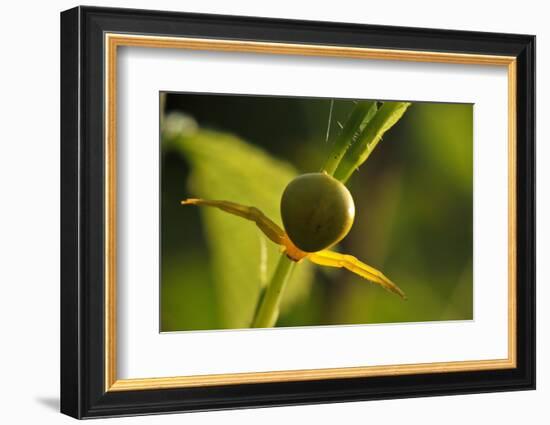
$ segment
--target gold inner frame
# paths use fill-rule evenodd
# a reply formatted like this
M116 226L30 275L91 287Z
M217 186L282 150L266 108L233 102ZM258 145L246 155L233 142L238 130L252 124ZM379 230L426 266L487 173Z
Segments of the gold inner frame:
M517 250L516 225L516 58L512 56L503 56L348 47L208 39L168 37L106 33L105 38L105 189L105 391L121 391L278 382L412 374L507 369L516 367L516 254ZM118 379L116 369L117 356L116 321L116 162L116 146L117 50L119 46L240 52L385 60L502 66L507 67L508 77L508 357L504 359L444 362L354 367L258 372L131 379Z

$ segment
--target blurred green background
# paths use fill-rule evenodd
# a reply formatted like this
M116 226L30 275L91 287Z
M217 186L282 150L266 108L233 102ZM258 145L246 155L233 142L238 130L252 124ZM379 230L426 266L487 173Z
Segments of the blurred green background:
M342 124L354 105L352 100L334 100L329 138L326 142L330 99L165 93L161 95L163 131L161 137L161 331L221 329L248 327L261 291L274 269L280 251L252 223L214 209L180 205L180 200L190 197L227 200L258 207L280 225L279 201L284 187L297 174L319 171ZM473 106L469 104L450 104L413 102L401 120L387 133L367 161L347 182L356 202L356 217L352 231L335 249L352 255L379 269L404 290L409 299L405 301L345 270L315 266L304 260L297 266L287 288L277 326L300 326L473 319L472 255L473 177Z

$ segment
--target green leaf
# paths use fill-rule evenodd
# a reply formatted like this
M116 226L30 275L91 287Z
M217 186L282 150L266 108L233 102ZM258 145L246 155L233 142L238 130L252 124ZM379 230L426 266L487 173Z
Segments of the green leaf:
M333 175L343 157L349 148L355 141L365 127L377 111L377 103L374 101L359 101L350 114L326 160L323 170L330 175Z
M345 183L356 169L365 162L381 139L385 132L398 122L410 105L408 102L385 102L370 121L367 124L357 139L357 142L352 145L340 162L334 174L334 177Z
M295 169L288 163L274 158L264 151L232 135L206 130L192 132L181 132L179 137L165 137L173 148L177 149L191 165L191 174L188 181L189 190L194 197L217 200L226 200L256 207L281 226L279 207L281 195L288 182L297 174ZM200 212L203 219L211 257L211 265L215 283L221 323L224 328L241 328L250 326L262 287L270 279L280 255L280 247L265 238L253 223L215 209L201 207ZM299 264L287 286L281 306L283 311L308 295L312 277L312 268L304 262Z

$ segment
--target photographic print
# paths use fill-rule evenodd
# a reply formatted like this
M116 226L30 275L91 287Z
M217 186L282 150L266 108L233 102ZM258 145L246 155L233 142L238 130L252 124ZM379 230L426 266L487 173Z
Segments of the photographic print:
M473 320L473 104L416 102L410 100L346 99L162 92L160 96L161 141L160 192L160 316L161 332L261 328Z

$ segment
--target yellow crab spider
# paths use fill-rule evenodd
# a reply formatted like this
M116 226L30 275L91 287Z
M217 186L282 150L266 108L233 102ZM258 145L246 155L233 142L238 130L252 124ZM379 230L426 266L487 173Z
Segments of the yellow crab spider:
M180 201L182 205L192 205L213 207L253 222L272 241L280 246L288 258L294 262L299 262L305 259L317 265L346 269L357 275L378 285L406 300L404 292L380 271L362 262L353 256L332 251L326 249L344 238L352 227L355 211L352 197L346 187L339 181L325 173L310 173L299 176L290 182L283 194L281 201L281 213L285 231L255 206L246 206L223 200L209 200L192 198Z

